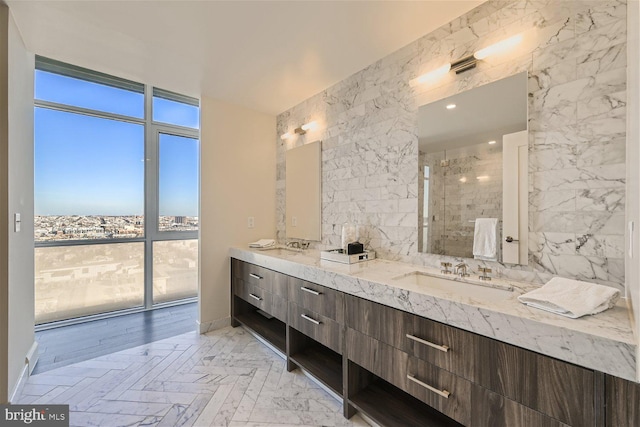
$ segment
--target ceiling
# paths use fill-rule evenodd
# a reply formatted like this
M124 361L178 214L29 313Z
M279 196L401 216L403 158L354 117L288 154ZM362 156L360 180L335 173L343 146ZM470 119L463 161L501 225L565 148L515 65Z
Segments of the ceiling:
M484 0L397 1L110 1L6 0L29 50L37 54L193 96L204 95L272 114L281 113L479 5Z

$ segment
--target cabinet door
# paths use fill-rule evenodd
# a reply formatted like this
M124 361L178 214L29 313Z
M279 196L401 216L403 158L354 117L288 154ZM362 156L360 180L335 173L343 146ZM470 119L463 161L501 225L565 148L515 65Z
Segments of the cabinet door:
M541 413L514 401L477 385L472 385L471 408L472 415L470 427L570 427L560 422Z
M607 375L606 380L606 427L635 427L640 426L640 383L636 383L619 378Z

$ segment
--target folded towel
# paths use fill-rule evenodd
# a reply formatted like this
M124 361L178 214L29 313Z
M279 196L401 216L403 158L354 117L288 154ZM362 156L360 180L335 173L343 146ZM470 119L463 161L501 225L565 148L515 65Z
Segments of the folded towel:
M475 223L473 249L473 254L475 259L487 260L492 261L497 261L497 227L498 219L494 218L476 218Z
M578 318L582 316L596 314L614 306L620 295L620 291L611 287L565 278L554 277L542 287L517 297L521 302L527 305L572 318Z

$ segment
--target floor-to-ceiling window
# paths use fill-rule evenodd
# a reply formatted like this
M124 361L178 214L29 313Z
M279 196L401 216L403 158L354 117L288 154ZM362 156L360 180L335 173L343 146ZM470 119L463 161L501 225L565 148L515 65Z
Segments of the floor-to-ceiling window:
M37 56L35 79L35 300L36 324L42 324L125 310L141 310L192 299L197 296L198 258L199 131L199 100L142 84L43 58Z

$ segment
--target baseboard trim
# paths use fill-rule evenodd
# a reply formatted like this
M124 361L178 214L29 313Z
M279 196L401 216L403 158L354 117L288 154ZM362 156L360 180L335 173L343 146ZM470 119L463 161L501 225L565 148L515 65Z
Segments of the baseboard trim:
M203 322L197 321L196 322L198 326L198 330L199 334L204 334L208 332L224 328L231 325L231 319L232 318L228 317L223 318L207 322Z
M9 395L9 403L14 402L16 398L20 395L23 388L27 380L35 367L39 357L39 344L35 340L27 353L25 357L25 364L22 369L21 373L17 382L14 386L13 389Z
M39 359L39 343L35 340L31 347L26 356L26 362L28 366L28 374L31 375Z

